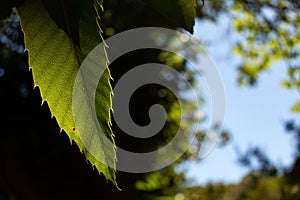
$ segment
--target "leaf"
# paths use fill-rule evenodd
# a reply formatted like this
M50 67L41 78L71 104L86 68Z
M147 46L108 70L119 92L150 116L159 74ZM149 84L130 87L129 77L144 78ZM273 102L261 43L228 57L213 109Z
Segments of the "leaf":
M281 84L282 86L288 89L291 89L293 86L291 82L287 81L283 81Z
M63 29L68 35L76 45L80 46L79 35L79 23L82 10L82 7L84 2L81 0L62 0L64 1L58 0L42 0L44 6L47 10L49 15L59 28Z
M184 17L186 25L187 30L193 33L193 27L195 23L196 11L196 1L194 0L179 0L178 4L180 5L182 9L182 13Z
M297 114L300 114L300 101L296 101L298 102L295 102L293 106L291 107L291 111Z
M157 11L163 16L165 17L172 23L187 30L191 33L193 33L193 27L195 23L196 11L196 1L194 0L139 0L142 2Z
M29 52L29 64L34 78L35 86L39 86L43 101L47 101L52 114L56 119L61 129L65 130L71 141L75 141L79 148L90 162L100 172L104 174L106 178L111 180L116 186L115 167L111 168L107 166L115 166L115 145L109 145L104 142L105 138L99 137L97 132L93 132L94 128L87 125L83 115L91 115L88 110L83 109L91 105L86 105L79 107L72 108L72 94L74 82L78 71L83 60L92 49L101 42L97 21L98 11L100 9L99 0L95 1L91 0L85 1L81 5L82 12L72 16L74 17L72 22L77 23L73 28L68 27L71 22L67 20L73 14L67 14L63 15L59 13L55 15L54 6L61 6L64 8L56 8L56 12L67 12L71 8L66 8L71 1L58 1L62 4L57 4L57 1L53 1L31 0L26 0L24 5L17 9L21 18L21 25L25 35L25 45ZM96 126L99 120L100 125L104 133L108 136L110 141L114 144L112 131L110 125L111 96L112 90L109 80L111 77L109 72L107 66L101 66L107 68L101 79L97 91L101 92L95 99L98 120L94 120L92 125ZM73 109L77 110L82 109L82 116L83 120L79 122L79 126L85 126L84 133L74 124ZM90 138L89 146L85 146L80 136L86 138ZM78 38L73 38L75 31L78 31ZM48 5L44 6L43 2ZM85 86L82 86L83 91Z

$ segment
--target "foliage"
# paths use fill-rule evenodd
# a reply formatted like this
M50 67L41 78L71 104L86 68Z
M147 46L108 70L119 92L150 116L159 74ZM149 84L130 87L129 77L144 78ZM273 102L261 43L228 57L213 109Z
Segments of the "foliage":
M271 65L272 63L280 61L285 63L287 67L288 82L292 85L290 86L297 88L298 81L296 74L299 67L298 59L300 42L298 34L300 28L296 25L300 22L299 5L297 2L280 0L281 1L245 1L241 2L235 1L235 4L232 8L234 18L233 22L236 29L246 40L237 43L235 49L236 53L242 56L243 62L240 68L240 83L243 84L247 83L254 84L260 72L267 70ZM244 78L248 77L248 81Z
M206 3L206 9L202 9L198 11L198 16L203 19L204 18L216 21L223 15L229 16L232 20L233 25L235 29L239 34L240 38L236 43L233 52L241 56L242 62L239 67L239 81L240 85L255 84L258 78L260 73L269 69L273 63L280 62L285 64L287 68L287 79L283 85L289 88L298 88L299 82L297 74L299 70L299 46L300 42L299 35L299 28L298 24L300 19L299 8L300 8L299 1L277 0L264 0L254 1L250 0L242 1L237 0L223 1L213 1Z
M78 146L92 164L109 179L115 183L115 172L93 157L84 147L77 135L73 120L71 104L71 96L73 81L81 62L90 50L105 38L131 28L147 26L157 26L175 29L183 28L192 33L196 15L201 19L207 19L215 22L224 14L232 18L234 27L241 37L233 49L235 53L241 56L242 62L238 69L239 74L238 79L240 85L252 85L256 84L261 73L270 69L275 62L284 63L287 68L287 79L281 84L286 88L299 90L299 26L299 5L298 1L277 0L256 1L220 0L205 1L205 7L194 0L173 0L163 1L133 0L119 1L115 0L103 1L66 0L62 1L38 0L14 1L5 0L0 3L0 14L2 19L10 15L12 7L16 7L21 17L22 27L25 34L26 47L29 51L29 63L32 70L35 85L40 88L42 99L48 103L52 114L56 119L59 125ZM123 192L124 199L129 196L132 200L132 191L136 191L136 199L224 199L299 199L299 156L297 155L294 164L288 169L279 169L273 165L259 149L254 148L241 158L245 163L251 164L250 156L259 160L260 166L244 177L242 181L236 184L212 183L205 186L186 187L184 173L179 173L174 169L178 164L187 159L191 152L187 152L184 156L173 165L160 171L143 175L123 175L121 188L129 187L131 192ZM161 135L153 140L144 142L122 136L122 132L116 127L113 120L110 128L111 88L115 83L110 81L111 74L116 83L120 77L134 66L150 61L155 61L168 64L180 71L187 71L184 61L175 56L165 52L156 52L150 50L146 53L136 52L111 64L110 68L102 79L98 89L102 93L96 101L101 102L97 110L98 119L112 141L113 139L111 128L116 135L115 141L118 145L144 152L165 144L171 137L172 130L178 128L178 119L177 104L172 93L161 86L154 85L148 86L137 92L133 98L132 117L140 124L148 124L147 108L158 101L164 105L171 117ZM287 129L297 135L296 140L300 141L298 127L293 123L287 123ZM102 145L96 145L98 153L105 157L114 153L114 147L108 152L103 152ZM164 90L164 97L151 96L151 90L156 92ZM291 109L299 113L299 102ZM224 144L228 139L228 134L224 134ZM59 157L60 153L55 152L53 157ZM115 190L112 191L109 198L113 198ZM12 56L1 51L1 55ZM60 163L67 164L61 158ZM87 130L86 135L93 134ZM201 132L198 137L201 143ZM100 12L102 5L105 10ZM98 33L103 30L102 36ZM102 30L98 27L100 23Z
M139 0L142 2L147 6L151 7L162 15L166 17L166 18L170 23L175 25L176 26L181 27L187 30L192 33L193 31L193 27L195 23L196 11L196 5L197 5L195 0L180 0L176 1L172 0L165 0L162 4L162 1L158 0Z
M16 7L21 18L21 25L25 35L25 46L29 53L29 65L32 70L35 86L39 86L43 101L48 103L52 114L56 119L61 129L65 131L69 137L71 141L75 141L79 148L86 156L86 157L97 170L102 173L110 180L116 184L115 174L114 169L108 167L106 162L110 162L109 166L113 166L115 161L110 159L115 157L115 146L104 148L105 144L103 138L100 138L100 143L91 147L84 146L78 135L82 135L91 140L97 136L92 127L87 127L83 133L79 133L78 127L75 128L72 110L72 94L74 82L76 76L79 68L84 59L93 48L101 42L101 29L98 27L101 22L99 17L103 1L95 0L84 1L80 0L72 1L29 0L25 1L6 1L2 3L3 14L2 18L8 17L12 7ZM158 11L159 15L163 15L167 24L171 23L173 27L183 27L192 33L196 12L196 1L192 0L183 0L179 1L171 0L162 4L158 2L148 1L141 2L146 6ZM110 84L111 76L108 67L101 80L97 90L102 94L97 96L96 100L97 110L97 116L101 127L110 140L114 141L112 131L110 125L111 96L112 90ZM81 121L79 126L86 126L86 121ZM89 113L88 109L81 113ZM170 13L170 6L174 6ZM92 155L91 150L96 153ZM78 107L73 109L83 109Z
M221 20L222 14L231 17L235 29L240 36L232 51L241 57L241 63L238 69L239 72L238 81L240 85L255 85L257 82L261 73L270 69L275 63L277 67L283 66L286 67L287 77L281 84L288 89L295 89L299 91L299 33L299 1L277 1L212 1L206 2L204 9L198 6L197 14L201 21L207 19L214 22ZM177 187L168 195L162 191L158 196L166 198L176 198L177 193L183 199L299 199L299 152L295 157L295 162L290 166L286 168L279 168L272 163L268 159L261 150L255 147L249 150L246 155L240 157L241 160L245 166L252 168L251 161L251 157L255 158L259 164L258 168L246 176L241 182L232 185L220 184L211 184L201 187L183 188ZM296 136L296 140L300 142L298 128L293 127L296 125L289 123L289 129L295 128ZM299 111L299 101L290 109L297 114ZM170 186L165 190L169 191Z
M204 186L197 186L189 188L183 192L185 199L196 200L204 199L233 200L238 200L242 199L249 200L263 199L270 200L284 199L288 200L297 199L300 197L298 196L299 190L299 185L291 185L288 181L285 176L271 177L267 177L257 172L253 172L245 176L241 182L237 184L232 184L214 183L208 184Z

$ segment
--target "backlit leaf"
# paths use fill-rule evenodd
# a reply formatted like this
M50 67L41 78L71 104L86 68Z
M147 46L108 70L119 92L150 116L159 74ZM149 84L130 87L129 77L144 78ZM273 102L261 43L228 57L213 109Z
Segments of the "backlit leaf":
M74 82L78 71L83 60L92 49L102 41L99 32L97 13L100 9L99 1L67 0L26 0L24 4L17 9L21 19L21 23L25 36L25 45L29 52L29 64L32 71L35 85L40 88L42 99L47 102L52 114L56 119L61 129L65 131L71 140L76 142L79 148L85 155L92 165L96 167L98 171L104 174L106 178L116 184L115 177L115 169L107 166L115 166L115 145L108 146L103 142L103 138L98 138L99 142L95 143L94 138L99 137L97 132L91 132L92 128L87 126L84 132L79 132L74 122L73 109L82 109L80 108L72 108L72 94ZM113 135L110 126L111 95L112 91L109 80L111 78L107 67L101 79L98 89L102 93L95 99L97 106L99 123L104 132L113 143ZM78 135L91 138L91 146L86 147ZM86 115L88 111L83 109L82 113ZM81 120L80 125L84 125L85 120ZM79 5L82 7L76 9L73 7ZM93 123L98 123L97 118Z

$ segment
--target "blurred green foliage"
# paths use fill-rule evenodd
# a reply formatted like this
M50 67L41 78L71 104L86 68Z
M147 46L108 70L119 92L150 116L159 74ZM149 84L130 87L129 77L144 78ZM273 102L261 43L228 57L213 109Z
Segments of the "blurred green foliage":
M299 1L293 0L261 0L257 1L249 0L241 1L237 0L221 1L216 1L212 0L207 2L205 8L198 11L198 16L202 19L209 19L213 21L221 20L223 14L231 18L234 27L236 31L240 36L234 47L234 53L241 56L242 62L239 67L239 81L240 85L252 85L256 83L260 73L270 69L271 65L279 61L285 65L287 69L287 79L283 85L289 88L299 88L299 62L300 40L299 34L300 30L298 25L300 22L300 15L299 11L300 5Z
M183 193L184 199L193 200L209 200L213 199L220 200L255 200L259 199L274 200L294 200L299 199L299 185L291 185L284 176L266 177L256 172L252 172L243 178L240 183L236 184L229 184L219 183L209 184L205 186L197 186L186 189Z
M233 48L233 53L241 57L241 62L238 68L238 75L237 79L240 86L255 85L259 80L261 74L271 69L274 64L278 67L282 67L286 68L286 79L282 81L282 86L288 89L300 90L300 31L299 27L300 21L300 1L277 0L241 1L237 0L221 1L210 0L205 2L204 8L198 5L197 15L200 20L208 20L214 22L222 21L224 15L232 20L232 24L239 36ZM169 195L165 192L161 192L157 199L185 199L192 200L219 199L223 200L240 199L264 199L273 200L277 199L292 200L300 199L300 166L299 151L300 131L294 123L287 122L288 131L293 133L297 142L295 159L291 166L280 167L273 164L259 148L250 148L248 152L244 155L240 155L241 164L253 170L241 180L241 182L235 184L215 183L211 183L204 186L186 187L176 186ZM298 100L290 109L296 113L300 113L300 104ZM251 165L253 158L259 166L255 168ZM170 192L170 186L166 191ZM151 199L156 199L152 195Z

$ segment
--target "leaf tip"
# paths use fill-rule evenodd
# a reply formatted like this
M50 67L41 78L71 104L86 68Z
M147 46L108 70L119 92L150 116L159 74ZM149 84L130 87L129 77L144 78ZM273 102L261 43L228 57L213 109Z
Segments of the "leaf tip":
M46 101L42 99L41 105L39 106L43 106L45 102ZM51 115L52 117L52 114Z

